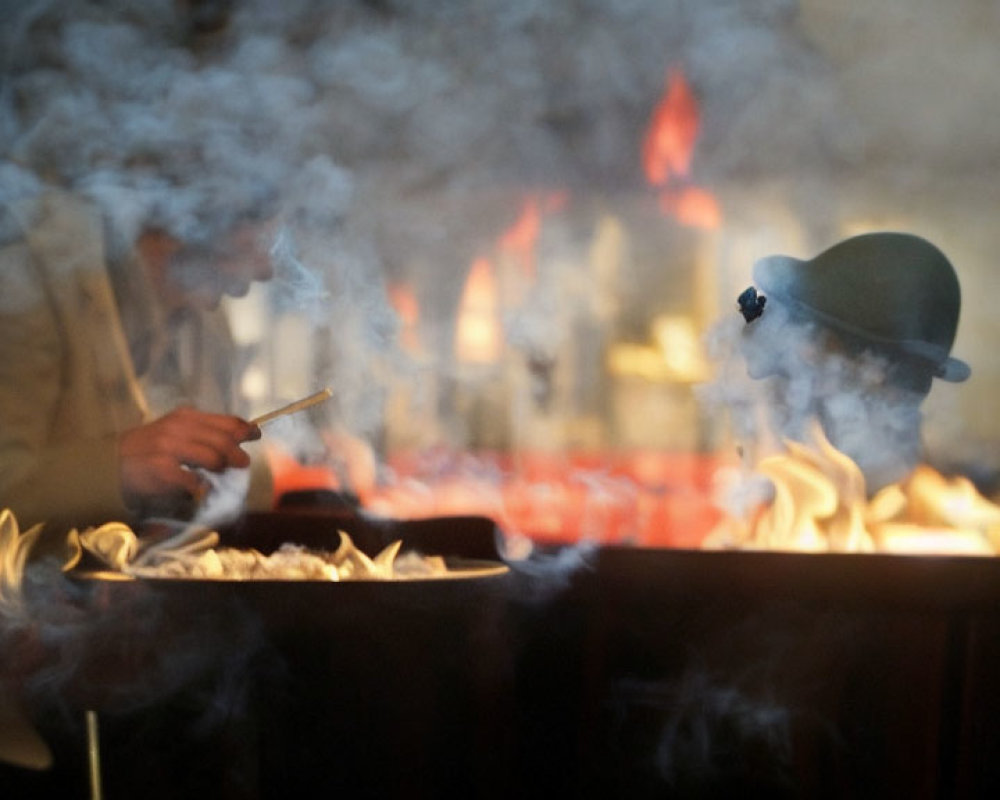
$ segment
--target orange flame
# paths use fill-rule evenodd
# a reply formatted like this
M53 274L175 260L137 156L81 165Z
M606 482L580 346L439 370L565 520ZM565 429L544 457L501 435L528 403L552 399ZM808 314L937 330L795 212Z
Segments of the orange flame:
M535 250L541 229L541 213L537 198L532 198L525 200L519 217L515 223L502 234L499 240L500 250L511 254L518 260L526 277L534 277L536 271Z
M817 425L814 430L812 446L786 441L787 452L765 458L758 465L759 471L770 479L774 489L774 500L752 520L725 520L706 540L704 546L805 551L874 552L925 554L990 555L1000 553L1000 507L981 496L969 480L962 478L947 479L925 464L918 467L903 481L881 489L869 502L866 496L864 479L859 467L848 456L834 448Z
M500 252L510 254L518 261L526 278L534 278L536 271L536 249L544 215L558 211L566 205L568 198L564 191L552 191L530 196L524 200L519 217L499 238L498 245Z
M682 71L673 67L668 72L664 93L654 111L642 150L642 161L646 177L651 185L658 186L665 184L672 175L688 176L700 123L700 115L696 99Z
M661 211L686 226L711 230L720 227L723 218L717 199L707 190L687 183L700 126L700 113L696 98L682 71L672 67L668 72L665 90L653 113L642 149L642 165L649 185L660 188L659 205Z
M492 263L484 258L477 258L471 265L459 306L455 335L455 355L459 362L486 364L499 360L502 347L501 327L499 318L496 280Z

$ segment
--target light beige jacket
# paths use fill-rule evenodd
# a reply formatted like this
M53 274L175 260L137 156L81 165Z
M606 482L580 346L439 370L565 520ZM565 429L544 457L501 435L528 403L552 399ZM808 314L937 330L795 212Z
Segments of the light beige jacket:
M54 192L44 196L22 239L0 248L0 507L11 507L23 530L40 521L55 529L132 518L122 499L117 451L117 434L148 419L146 404L137 381L107 268L102 220L94 208L67 194Z
M102 217L90 204L68 193L52 191L42 198L35 213L23 220L24 238L0 247L0 508L11 508L23 530L41 521L54 533L112 521L139 522L122 501L117 439L120 433L185 403L219 413L234 413L231 343L223 313L205 314L168 328L163 311L136 256L108 253ZM258 510L272 507L272 477L260 442L245 446L252 458L247 509Z
M121 496L116 434L143 421L147 415L126 343L106 265L102 220L91 208L68 195L55 193L46 196L24 221L24 238L0 247L0 508L11 508L22 530L42 521L53 535L50 543L56 546L62 530L118 519L131 520ZM20 703L19 692L0 676L0 760L37 770L51 765L51 753L37 733Z
M181 357L186 351L166 335L162 313L137 261L128 258L111 268L102 218L93 207L67 193L52 192L22 218L23 238L0 245L0 508L11 508L22 531L42 522L57 553L64 531L112 521L138 522L122 500L118 454L118 434L151 418L130 347L143 354L151 394L161 401L160 414L176 403L204 401L218 411L229 411L219 364L227 357L223 332L215 329L218 347L199 334L194 344L209 344L207 348L194 347L194 366ZM51 752L37 734L20 702L19 692L0 676L0 760L39 770L51 764ZM271 487L265 459L257 458L251 474L251 507L269 508ZM123 284L128 303L120 305ZM213 325L213 317L198 322Z

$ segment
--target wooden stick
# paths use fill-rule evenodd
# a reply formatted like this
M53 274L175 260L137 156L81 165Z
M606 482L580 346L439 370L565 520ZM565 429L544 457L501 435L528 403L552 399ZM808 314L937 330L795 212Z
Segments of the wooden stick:
M330 388L326 388L315 393L287 405L271 411L249 420L251 424L259 426L276 418L300 411L322 402L332 397L333 393Z
M102 800L103 794L101 775L101 764L97 713L92 710L85 711L88 767L91 800Z

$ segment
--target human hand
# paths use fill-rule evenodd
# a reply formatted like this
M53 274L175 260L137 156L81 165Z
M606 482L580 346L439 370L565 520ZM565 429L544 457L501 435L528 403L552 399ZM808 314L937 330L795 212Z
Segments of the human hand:
M181 407L152 422L125 432L120 438L119 449L123 494L126 504L140 506L150 498L179 497L185 495L199 497L205 489L204 480L196 473L197 468L219 473L229 468L243 468L249 466L250 456L240 447L242 443L260 438L260 428L236 416L203 412L189 407Z

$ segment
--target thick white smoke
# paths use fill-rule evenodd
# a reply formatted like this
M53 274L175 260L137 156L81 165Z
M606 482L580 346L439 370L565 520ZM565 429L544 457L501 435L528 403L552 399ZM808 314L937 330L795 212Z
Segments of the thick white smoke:
M37 191L42 181L60 183L98 199L128 238L150 218L187 237L210 239L236 215L276 194L286 226L280 239L276 296L327 324L329 347L316 382L336 387L338 420L359 435L373 435L389 375L419 374L394 347L397 328L385 295L385 281L401 279L418 287L432 370L450 372L451 322L468 265L515 219L526 190L556 188L612 206L615 197L643 189L638 151L669 66L681 65L700 101L702 124L692 172L713 188L785 180L804 227L825 236L839 225L834 175L863 175L871 161L882 166L880 185L927 186L938 168L972 164L990 141L982 105L996 56L986 44L997 14L974 0L962 0L962 13L907 26L907 36L865 37L882 16L897 21L904 3L834 13L818 0L625 0L350 2L244 0L235 3L5 0L0 7L0 238L11 225L5 208ZM529 353L578 336L580 319L591 319L603 288L572 277L580 236L540 279L535 297L507 321L512 345ZM941 42L972 56L931 66L920 56ZM646 275L635 295L663 293L662 275ZM947 81L969 90L943 94ZM916 94L923 85L934 91L932 100Z

